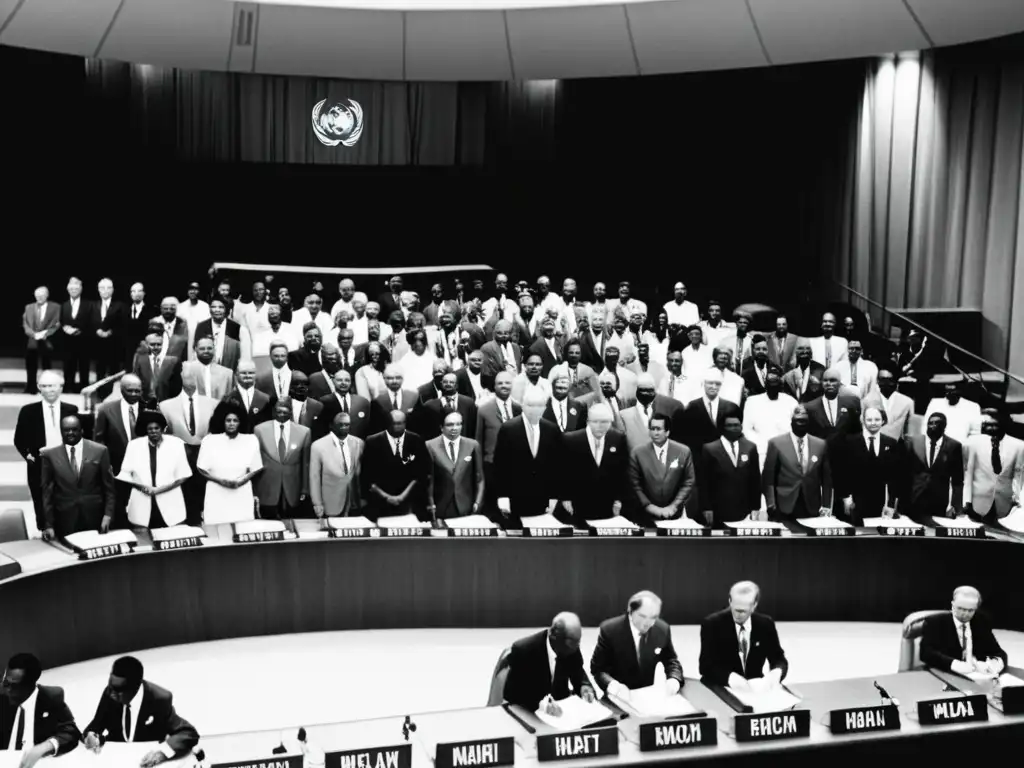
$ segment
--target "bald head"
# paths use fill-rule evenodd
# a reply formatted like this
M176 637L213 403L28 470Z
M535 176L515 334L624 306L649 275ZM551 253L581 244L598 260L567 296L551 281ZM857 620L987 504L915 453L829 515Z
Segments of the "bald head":
M548 631L548 637L551 648L559 658L574 654L578 651L582 635L582 627L580 619L576 614L569 612L562 612L555 616Z

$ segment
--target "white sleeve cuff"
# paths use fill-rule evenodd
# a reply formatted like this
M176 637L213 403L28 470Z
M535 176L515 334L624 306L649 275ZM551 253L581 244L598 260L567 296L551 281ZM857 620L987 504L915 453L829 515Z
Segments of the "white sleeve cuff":
M60 747L56 739L50 738L48 742L53 748L53 756L57 756L59 752Z
M173 749L165 742L164 742L159 745L159 750L170 760L174 759L176 755Z

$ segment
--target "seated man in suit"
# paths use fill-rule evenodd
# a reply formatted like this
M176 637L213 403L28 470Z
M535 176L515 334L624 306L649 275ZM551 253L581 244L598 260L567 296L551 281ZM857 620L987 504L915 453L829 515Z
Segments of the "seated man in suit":
M330 423L330 433L312 444L309 467L309 485L314 512L317 518L357 515L362 505L360 481L360 470L365 444L363 440L350 435L351 417L347 412L336 413Z
M908 474L905 443L881 433L885 417L877 406L867 405L862 418L863 430L860 434L848 435L829 449L836 480L836 495L842 499L842 508L833 509L833 514L854 525L862 526L864 518L896 516L899 501L906 503Z
M672 642L671 629L668 623L660 618L662 600L652 592L644 590L635 594L628 601L626 614L606 620L601 624L597 644L591 660L591 673L598 685L607 694L628 700L632 689L643 688L653 684L656 664L661 663L665 671L667 695L677 695L684 683L683 670Z
M563 507L578 527L585 527L588 519L602 519L618 516L629 496L628 470L629 453L624 434L612 428L612 415L608 405L598 403L588 409L587 429L563 435L563 448L565 456L565 477L570 480L564 484Z
M685 508L695 489L695 470L691 452L685 445L668 439L672 429L672 416L657 411L650 419L648 442L633 448L630 455L629 476L637 507L630 515L634 522L645 527L652 527L657 519L671 519L685 516Z
M508 671L503 694L506 701L522 707L530 713L535 712L546 698L551 697L545 704L545 711L554 716L561 715L561 710L557 703L572 693L591 703L595 698L595 693L585 673L580 646L582 631L580 620L576 614L564 612L556 615L550 628L513 642L508 660Z
M434 520L479 514L483 509L485 487L482 450L476 440L463 436L463 416L457 411L445 411L441 435L428 441L426 445L432 464L427 476L427 508Z
M78 415L70 415L63 418L59 424L64 444L41 451L41 474L44 512L46 528L42 532L44 540L63 539L72 534L87 531L108 532L112 521L116 504L116 497L108 450L105 446L82 438L82 427Z
M63 689L59 687L37 685L43 671L39 661L33 654L17 653L8 661L0 688L0 751L21 751L20 768L32 768L41 758L66 754L77 748L81 735L72 714L65 702Z
M1024 480L1024 442L1006 434L1005 416L995 409L984 409L982 413L981 434L969 439L969 455L965 477L964 509L975 519L993 524L1007 516L1014 507L1021 505L1021 484Z
M254 430L260 447L263 471L254 481L255 490L260 503L260 515L265 519L291 519L308 516L306 510L310 487L310 451L312 442L308 428L291 422L292 410L290 398L283 398L276 402L273 410L274 420L257 425Z
M977 612L981 604L981 593L972 586L961 586L954 591L951 606L952 616L943 613L928 617L924 624L920 647L920 658L925 665L967 676L974 672L997 676L1008 664L1008 657L994 636L990 622Z
M142 663L134 657L126 656L116 660L112 666L107 686L102 695L93 719L85 729L84 740L85 747L98 755L106 742L158 742L157 748L144 757L141 764L145 768L188 755L198 743L200 737L195 728L174 711L172 692L144 679L144 669Z
M788 662L781 646L774 622L769 616L755 612L760 596L759 586L750 581L742 581L730 587L728 608L709 615L702 621L700 630L701 644L699 664L701 680L704 684L743 690L758 689L779 685L788 672ZM766 676L763 670L766 662L770 667Z
M708 524L720 528L727 522L736 522L758 515L761 509L761 476L757 448L754 443L742 437L742 424L738 413L720 417L722 436L717 440L712 441L703 446L698 466L699 506Z
M926 435L913 435L909 441L908 460L911 479L908 514L913 520L927 524L933 524L933 517L958 517L963 513L964 463L962 444L946 434L947 419L943 412L934 412L927 418Z
M822 385L822 395L807 404L807 409L810 420L809 430L811 434L830 443L847 435L856 435L860 427L861 405L858 396L841 393L841 383L838 371L830 369L823 374Z
M552 395L542 418L556 425L561 433L573 432L584 428L587 420L587 407L570 396L571 384L569 375L563 371L554 375L550 378L552 389Z
M769 440L762 480L762 487L769 520L786 523L802 518L817 517L825 512L824 507L832 508L832 474L825 441L808 434L809 418L805 406L798 405L791 416L791 431Z

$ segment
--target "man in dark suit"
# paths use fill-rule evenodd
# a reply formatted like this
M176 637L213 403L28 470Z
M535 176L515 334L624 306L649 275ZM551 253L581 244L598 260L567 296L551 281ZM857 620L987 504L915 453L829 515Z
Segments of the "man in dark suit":
M825 367L812 359L813 352L810 344L804 339L800 339L796 345L795 354L795 366L783 375L783 386L785 391L800 402L806 403L820 396L822 378L825 372Z
M60 425L63 441L61 446L44 449L40 456L45 527L42 531L44 540L63 539L72 534L90 530L105 533L109 530L116 506L116 497L108 450L105 446L82 438L82 427L77 415L69 415L62 419Z
M322 418L324 406L321 402L308 398L308 376L300 370L292 371L289 392L289 396L292 402L292 420L297 423L311 430L311 439L315 440L324 435L322 422L326 421ZM271 409L275 405L278 398L274 397L271 402Z
M553 512L557 503L563 448L557 427L541 418L547 404L547 399L542 392L532 391L524 398L521 415L504 421L498 431L493 460L496 482L497 505L503 519L508 527L521 528L521 517L535 516Z
M737 522L759 512L761 505L761 479L759 458L756 445L742 436L742 422L738 413L722 417L722 437L703 446L698 471L699 505L708 523L720 528L727 522Z
M629 700L629 691L653 685L655 666L662 662L666 678L666 691L671 697L679 692L684 683L683 670L673 645L670 625L660 617L662 600L651 591L641 591L630 597L627 606L627 613L602 622L596 647L591 660L591 674L598 685L606 694Z
M340 368L334 375L334 393L322 397L319 402L324 406L320 421L320 432L312 436L314 440L324 436L337 413L344 412L350 414L350 434L364 441L370 433L371 412L370 403L366 398L351 392L352 378L348 371Z
M63 377L61 373L47 370L40 373L36 383L41 396L40 401L27 404L20 409L13 438L14 446L27 463L27 482L33 503L38 531L46 529L43 501L40 454L44 448L62 445L60 425L63 418L78 413L78 406L60 401L63 390Z
M76 748L81 738L81 734L64 699L64 691L61 687L37 685L42 672L40 661L31 654L17 653L7 663L0 689L0 749L21 752L20 768L33 768L41 758L67 754ZM31 732L31 740L26 738Z
M653 527L656 520L677 518L683 515L688 501L695 488L696 478L694 464L690 450L684 445L669 439L672 427L672 416L657 411L650 419L649 434L650 442L631 449L629 475L633 493L637 503L630 515L634 522L645 527Z
M841 381L839 373L834 369L829 369L823 375L821 396L807 403L807 409L810 420L809 433L824 440L831 445L834 441L842 441L844 436L857 434L860 430L861 406L859 398L855 395L841 393Z
M562 340L555 337L555 322L550 318L545 318L542 322L540 328L540 337L529 347L528 354L536 354L541 357L542 365L541 375L546 378L552 369L562 361Z
M270 397L255 387L256 374L256 364L249 359L238 363L235 375L235 387L231 392L237 396L240 403L245 409L249 416L249 422L254 427L273 418L270 406Z
M380 294L377 301L380 306L382 317L388 317L394 312L401 311L401 294L404 288L403 278L400 276L393 276L389 281L388 286L389 290Z
M160 307L160 318L163 326L162 347L162 355L175 357L182 361L187 359L189 348L189 329L186 321L177 317L178 300L172 296L163 298Z
M441 435L427 442L426 447L431 460L431 468L427 476L427 507L433 519L444 519L477 514L483 511L485 487L482 452L479 443L462 435L463 430L462 415L454 410L445 414Z
M229 318L226 301L218 296L210 300L210 318L199 322L193 332L193 339L199 339L205 337L214 338L216 354L215 362L228 368L234 370L241 358L243 330L239 323Z
M568 514L573 516L573 523L579 527L586 527L586 520L611 518L620 515L624 502L629 500L629 484L628 477L629 451L624 434L612 428L612 411L606 404L598 403L589 408L586 429L563 435L563 447L565 458L565 477L571 479L562 486L563 507Z
M769 439L762 479L762 487L769 520L786 523L798 519L819 516L823 507L832 507L832 473L825 441L808 434L809 418L805 406L797 406L791 418L791 432Z
M145 301L145 289L143 283L133 283L130 289L130 301L126 308L126 322L124 334L124 366L126 370L132 371L136 353L148 332L150 320L157 317L157 310Z
M174 710L172 692L143 679L144 671L142 663L134 657L121 657L114 662L108 681L91 722L86 726L83 740L86 748L98 754L106 742L159 742L157 749L147 754L140 763L144 768L188 755L198 743L199 735L195 728Z
M781 315L776 320L776 331L768 339L768 358L772 363L788 372L796 365L795 355L798 338L789 332L787 316Z
M589 326L587 330L580 333L581 353L581 362L589 367L599 374L604 370L605 349L607 341L607 335L605 331L606 319L606 312L602 306L594 305L589 312Z
M311 374L309 381L309 394L311 398L318 400L331 396L335 393L334 376L342 367L342 360L340 350L334 344L328 343L323 345L321 352L322 364L323 368Z
M620 410L620 418L630 451L649 442L649 421L656 414L662 414L671 417L671 425L675 432L670 436L679 443L683 435L683 408L678 401L665 395L656 394L656 381L650 373L641 373L637 376L636 391L636 405Z
M365 504L365 515L373 521L381 517L416 514L422 521L425 517L427 474L430 470L430 461L423 438L406 428L406 414L400 410L390 413L390 422L386 431L370 436L366 441L360 477L361 485L361 497Z
M56 335L60 339L58 346L62 360L65 379L65 388L70 393L76 393L89 384L89 354L91 350L91 343L89 323L91 311L90 302L82 297L82 282L76 277L71 277L67 287L69 299L61 305L60 320L61 332ZM76 383L76 372L79 378Z
M441 383L444 376L451 372L451 368L444 360L435 360L432 366L432 380L418 387L417 394L419 399L418 408L430 401L440 398L441 394ZM417 412L417 416L421 415Z
M569 396L570 386L570 381L567 373L561 373L551 382L552 390L552 396L549 401L542 418L556 425L561 433L568 433L584 429L587 422L587 406Z
M726 417L731 416L740 417L741 412L738 404L719 398L723 377L721 371L716 368L707 371L704 375L704 397L692 401L686 406L682 419L682 435L693 456L701 457L703 446L720 438L722 434L721 425Z
M769 373L776 373L781 377L784 372L782 368L770 361L769 356L769 345L767 340L763 335L757 334L752 337L752 357L744 361L742 371L742 376L748 396L766 393L765 383Z
M473 398L458 394L457 387L458 383L456 375L450 371L441 378L441 399L434 398L420 405L420 413L417 420L419 432L426 440L431 440L441 434L442 419L445 413L454 410L463 416L464 429L469 433L476 434L477 408Z
M151 333L145 337L149 353L136 355L133 372L142 381L144 400L158 402L175 397L181 392L181 383L182 365L179 357L162 354L164 337L157 333Z
M519 373L522 367L522 349L518 344L511 340L512 332L512 323L507 320L500 320L495 324L493 341L486 342L480 349L483 356L483 363L481 371L481 377L485 387L500 372L507 371L514 377Z
M26 394L33 394L37 393L36 380L40 364L43 370L51 369L54 347L54 337L60 329L61 306L55 302L49 301L49 291L44 285L35 290L35 302L26 305L23 315L23 330L27 339L25 355L26 377Z
M769 616L755 612L760 596L759 587L751 581L742 581L732 586L729 595L729 607L708 616L701 623L701 645L699 661L701 680L703 684L749 691L751 680L764 679L757 687L779 685L788 672L788 661L782 648L774 622ZM770 671L765 676L764 668L766 661Z
M591 703L595 698L595 693L585 673L580 648L582 629L579 617L572 613L563 612L554 617L551 627L516 641L511 647L503 699L532 713L538 710L543 700L550 696L552 700L545 704L546 712L554 716L562 714L557 702L567 698L572 693Z
M992 631L991 623L977 612L981 604L981 593L972 586L961 586L954 591L951 606L951 615L943 613L929 617L925 620L920 647L920 658L925 665L967 676L975 671L998 676L1008 664L1008 655L1000 646Z
M303 340L302 348L288 353L287 360L289 368L293 371L302 372L308 377L323 369L321 354L322 340L322 333L319 327L313 322L306 322L302 328Z
M475 438L481 447L483 459L485 486L485 508L489 514L496 510L497 496L497 483L494 462L494 456L500 428L506 422L521 415L522 407L510 399L513 375L506 370L498 373L493 382L495 397L485 401L478 408Z
M96 380L100 381L107 376L122 370L124 343L124 334L127 318L127 310L123 302L112 299L114 287L111 279L105 278L98 283L99 299L91 304L88 324L92 334L92 354L96 367Z
M135 423L140 413L143 389L141 380L135 374L125 374L119 382L120 398L114 401L103 403L97 408L93 433L93 440L108 449L111 469L115 477L119 474L128 444L135 436ZM127 527L125 512L131 488L127 483L115 483L116 502L114 527Z
M376 434L385 430L390 420L390 412L397 410L404 412L408 418L412 415L419 402L419 393L403 388L404 380L404 375L398 365L388 364L384 371L385 391L371 402L371 421L369 434Z
M354 345L354 331L350 328L346 327L338 331L338 343L337 347L338 353L339 367L347 371L354 378L359 368L365 364L365 358L361 358L357 350Z
M835 474L836 495L843 500L842 508L833 509L833 514L856 526L862 526L864 518L896 515L898 502L902 499L905 505L907 498L907 463L904 443L881 433L884 420L881 410L875 406L868 406L863 413L863 431L857 434L847 435L829 450L833 458L832 469Z
M912 436L909 443L908 460L911 483L907 515L916 521L931 524L933 517L959 517L963 512L963 491L964 482L962 445L956 440L946 435L947 418L942 412L936 412L929 417L925 435Z

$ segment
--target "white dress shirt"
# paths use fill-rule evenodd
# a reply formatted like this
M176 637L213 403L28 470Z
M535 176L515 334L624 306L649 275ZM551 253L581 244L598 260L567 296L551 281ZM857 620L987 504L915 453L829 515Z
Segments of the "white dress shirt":
M699 311L697 305L685 299L681 304L674 299L665 304L663 308L667 315L669 324L685 327L699 323Z
M866 430L863 430L862 435L866 448L870 453L872 449L871 444L872 438L874 441L874 451L875 455L881 455L881 431L873 435Z
M481 399L487 395L487 391L483 386L481 380L481 375L467 368L466 373L472 389L477 400Z
M727 455L735 466L738 466L740 462L738 441L734 443L729 441L724 435L720 440L725 450Z
M450 450L453 445L455 459L457 462L461 443L461 437L456 438L454 441L450 440L446 436L442 436L443 450L449 461L451 460L451 455Z
M292 373L287 363L279 369L272 369L272 375L273 385L279 398L288 395L290 389L291 375Z
M735 337L735 332L736 328L735 324L722 320L717 327L712 327L708 321L701 321L698 325L702 328L704 344L712 351L724 342L727 342L730 336ZM735 344L733 344L731 349L735 349Z
M601 439L601 443L600 450L598 450L596 437L588 427L586 431L588 441L592 455L595 456L596 463L600 465L604 452L607 435Z
M203 322L211 317L208 303L202 300L198 300L194 306L188 298L178 303L177 316L185 320L188 324L190 328L195 328L198 323Z
M706 371L713 366L712 347L703 344L695 350L691 344L682 350L683 370L688 376L700 376Z
M557 661L557 656L551 646L550 639L545 636L545 644L552 681L554 678Z
M48 448L57 446L63 443L60 428L61 415L60 400L56 401L51 405L46 400L41 398L45 436L45 447Z
M19 720L23 723L22 727L23 739L23 747L25 751L35 745L34 735L35 713L38 690L37 685L31 694L16 711L9 742L6 746L8 751L14 751L19 727ZM57 740L52 738L47 741L53 748L53 756L60 750Z
M544 338L545 343L549 350L553 358L557 361L558 359L558 354L556 350L555 341L554 337L549 338Z
M314 322L321 331L321 333L324 338L334 326L332 318L326 313L322 311L319 311L315 319L311 318L310 313L305 307L301 307L293 312L291 324L296 330L299 336L302 336L302 328L308 322Z
M307 401L302 401L293 398L292 401L293 415L293 419L296 423L300 423L300 419L302 411Z
M101 322L104 321L109 311L110 299L102 299L100 307L101 309Z
M269 356L271 343L275 341L283 342L287 347L288 351L297 351L303 344L293 325L282 321L276 331L269 325L258 332L251 334L252 350L252 357L264 357Z
M719 410L719 404L720 398L718 397L711 401L706 395L701 398L703 407L705 412L709 412L710 418L713 424L717 424L717 418Z
M131 407L128 402L122 398L120 402L120 411L125 432L129 440L134 439L135 435L131 427L130 411L133 407L136 421L140 413L140 406L138 403Z
M353 470L352 458L349 443L348 436L343 440L339 440L337 436L332 433L330 434L336 450L340 451L344 458L344 463L347 467L350 474Z
M404 433L401 438L396 438L389 433L385 431L390 444L392 453L395 454L401 455L402 445L404 438Z
M932 464L931 456L932 454L932 439L926 435L925 438L925 449L927 465L931 468ZM934 441L934 457L937 459L941 451L944 440L944 437L940 437Z
M80 298L70 299L71 313L72 319L76 319L79 311L80 305Z
M672 398L685 405L701 397L701 379L685 374L675 377L670 372L657 389L658 393Z
M501 348L506 370L510 371L514 375L518 374L518 370L516 362L516 357L511 342L507 342L504 347L499 347Z
M553 397L550 400L551 407L556 417L556 423L564 433L567 426L567 418L568 414L567 405L567 399L559 400Z
M969 621L964 623L953 617L957 638L961 641L961 645L967 659L974 659L973 648L973 635Z
M240 386L236 386L237 389L247 412L251 413L252 407L253 394L255 390L254 387L246 389Z

